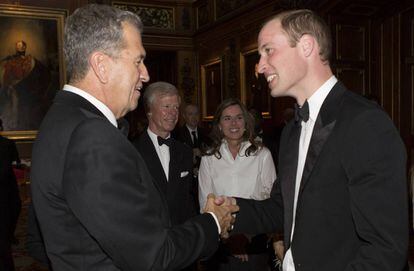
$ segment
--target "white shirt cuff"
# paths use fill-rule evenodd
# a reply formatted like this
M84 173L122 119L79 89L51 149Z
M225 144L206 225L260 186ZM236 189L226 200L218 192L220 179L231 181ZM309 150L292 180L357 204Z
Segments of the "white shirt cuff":
M212 215L216 223L218 229L218 233L219 235L221 234L221 230L219 222L216 216L213 212L206 212Z

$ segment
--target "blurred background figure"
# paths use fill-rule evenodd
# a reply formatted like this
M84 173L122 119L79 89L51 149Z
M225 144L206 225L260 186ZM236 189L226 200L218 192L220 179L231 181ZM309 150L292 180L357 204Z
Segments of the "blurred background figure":
M201 160L199 175L199 196L200 206L204 206L206 197L210 192L219 195L225 195L251 199L262 200L269 198L272 186L276 178L276 172L271 153L261 142L256 140L254 129L254 120L243 104L239 100L230 98L224 101L219 105L214 117L211 135L212 143ZM231 236L228 240L224 241L214 260L210 261L207 270L267 270L267 262L268 258L266 250L267 235L249 236L241 234Z
M43 117L55 94L55 90L49 89L51 82L51 77L50 72L46 66L30 54L26 54L27 46L26 41L20 40L15 43L15 54L6 57L0 61L0 116L4 117L5 121L4 125L6 130L32 130L38 128Z
M193 171L194 181L192 187L192 193L194 198L198 199L198 173L201 160L201 152L209 145L211 140L209 139L208 134L206 130L199 126L200 117L200 113L198 105L193 104L186 104L184 107L182 117L183 115L184 124L177 129L175 137L180 141L185 144L192 148L193 152ZM200 207L198 200L196 200L196 210L198 211Z
M14 141L8 139L0 135L0 222L0 270L5 271L11 271L15 270L12 255L11 247L13 243L16 240L14 234L21 207L21 202L18 188L15 176L13 170L13 162L20 164L20 158L19 160L17 149ZM0 118L0 131L3 130L2 120Z

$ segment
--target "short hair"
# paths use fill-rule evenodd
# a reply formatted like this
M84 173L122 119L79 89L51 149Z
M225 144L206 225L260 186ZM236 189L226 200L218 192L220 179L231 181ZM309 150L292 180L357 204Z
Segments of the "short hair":
M254 129L254 121L253 117L249 112L244 104L239 100L235 98L228 98L221 103L217 108L213 119L212 128L210 136L212 140L211 148L204 153L207 155L214 155L217 159L221 159L220 147L224 138L224 133L219 129L219 124L224 110L229 107L235 105L239 106L242 112L243 118L245 122L245 130L243 136L243 141L249 141L252 145L246 149L245 154L247 156L254 155L257 151L262 145L255 140L256 135Z
M151 83L151 84L147 86L144 92L144 104L146 112L150 112L150 107L155 99L156 96L176 96L179 98L179 102L181 101L177 88L173 85L167 82L162 81L158 81L158 82Z
M291 47L295 47L298 42L302 36L306 34L310 35L315 38L320 48L319 54L322 61L327 62L331 59L332 47L331 33L330 29L324 20L314 12L310 10L306 9L300 9L298 10L293 10L281 12L270 19L265 24L276 20L280 21L282 29L286 32Z
M101 51L112 57L117 57L126 45L123 36L123 22L129 23L137 29L140 34L143 30L143 25L139 17L134 13L106 5L90 4L79 8L70 16L67 19L64 32L64 53L68 77L71 82L82 80L86 75L89 69L88 59L91 54L96 51Z

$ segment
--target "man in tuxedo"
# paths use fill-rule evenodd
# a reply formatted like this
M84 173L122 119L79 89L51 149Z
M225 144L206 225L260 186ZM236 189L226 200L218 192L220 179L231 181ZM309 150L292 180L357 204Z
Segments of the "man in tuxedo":
M273 232L284 225L284 241L286 252L283 262L283 271L398 271L402 270L407 261L408 233L406 178L406 151L398 133L391 120L379 106L350 91L333 75L329 63L331 48L330 30L323 20L310 10L285 11L270 19L261 29L258 39L258 49L260 54L259 71L266 77L272 97L293 96L298 104L295 118L286 125L281 138L278 176L269 199L261 202L248 200L227 198L228 203L236 201L240 208L233 232Z
M210 143L207 133L203 128L198 126L200 118L200 114L198 106L194 104L186 104L183 110L183 117L185 124L178 129L177 138L179 140L192 148L196 151L194 154L200 156L200 148L204 147Z
M210 195L206 207L207 214L195 217L179 225L171 225L168 207L159 187L155 185L142 157L117 127L117 120L136 107L143 83L150 79L144 63L145 51L142 45L141 33L144 26L136 14L106 5L90 4L77 9L66 21L64 39L64 49L69 82L57 95L42 123L33 147L32 168L31 172L33 205L45 243L47 255L54 270L175 270L186 266L201 256L208 256L216 249L219 231L224 233L232 221L231 212L237 211L237 206L214 208L214 196Z
M190 147L171 137L171 133L174 129L177 123L179 114L180 98L177 88L169 83L160 81L151 84L145 89L144 96L144 103L149 124L147 130L133 143L142 156L145 157L145 161L155 183L163 193L161 194L166 200L170 213L172 225L177 225L182 223L196 214L195 201L190 191L194 181L193 176L192 152Z
M202 127L199 127L200 114L198 106L194 104L186 104L184 108L182 116L184 120L184 125L179 128L176 134L177 139L192 148L193 154L193 171L194 181L192 187L192 195L195 200L195 204L197 212L200 208L198 198L198 170L200 165L202 152L201 150L206 148L210 143L211 140L209 139L208 134Z

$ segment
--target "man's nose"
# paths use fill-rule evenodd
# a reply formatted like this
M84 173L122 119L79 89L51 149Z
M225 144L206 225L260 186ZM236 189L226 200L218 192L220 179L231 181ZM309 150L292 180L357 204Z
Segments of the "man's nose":
M143 82L148 82L150 80L150 76L149 76L147 68L146 68L145 64L143 64L140 70L140 80Z
M258 67L258 68L257 72L261 74L263 74L265 72L266 66L266 62L264 57L262 55L259 60Z

